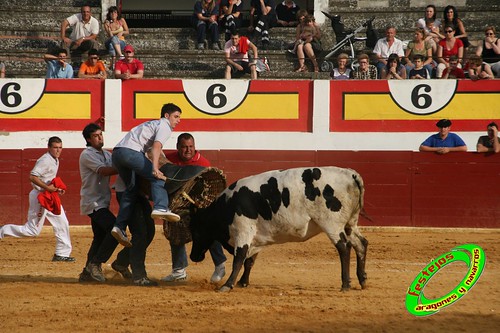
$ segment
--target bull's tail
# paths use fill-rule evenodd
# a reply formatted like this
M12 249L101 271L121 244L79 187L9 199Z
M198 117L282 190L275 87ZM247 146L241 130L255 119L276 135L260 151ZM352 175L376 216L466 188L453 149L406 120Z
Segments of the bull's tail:
M364 217L366 219L372 222L374 222L372 218L367 214L364 208L364 194L365 190L364 183L360 175L356 173L352 173L352 177L356 184L360 192L359 199L360 215Z

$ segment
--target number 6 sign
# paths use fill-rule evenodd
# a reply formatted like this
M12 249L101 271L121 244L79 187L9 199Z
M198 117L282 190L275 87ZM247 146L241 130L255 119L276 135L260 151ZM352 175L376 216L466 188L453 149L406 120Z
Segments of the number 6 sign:
M39 101L43 94L45 89L45 79L36 79L16 81L17 80L0 80L0 113L15 114L23 112L31 108Z
M457 80L439 80L439 84L435 84L432 80L406 80L402 81L394 80L389 80L388 83L391 97L396 104L405 111L412 114L423 115L427 115L435 113L444 108L452 99L455 93L457 86Z

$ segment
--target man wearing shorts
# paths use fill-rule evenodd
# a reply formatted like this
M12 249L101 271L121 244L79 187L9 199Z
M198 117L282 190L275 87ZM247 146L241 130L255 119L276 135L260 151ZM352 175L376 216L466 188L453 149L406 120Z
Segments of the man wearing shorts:
M236 32L231 34L230 40L226 42L224 49L225 53L226 66L225 77L227 79L231 79L232 75L237 73L242 74L246 73L251 74L251 79L257 79L256 63L256 59L258 59L258 52L257 48L247 37L241 36ZM253 60L249 62L248 51L250 48L253 53Z

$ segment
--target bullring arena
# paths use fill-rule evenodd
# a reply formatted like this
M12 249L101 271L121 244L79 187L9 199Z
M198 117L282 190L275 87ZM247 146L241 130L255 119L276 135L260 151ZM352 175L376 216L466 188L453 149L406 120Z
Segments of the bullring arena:
M486 123L500 120L498 80L459 80L353 81L337 82L315 78L315 72L306 77L293 72L290 80L191 80L197 76L179 66L178 73L167 71L168 65L182 65L184 53L172 48L162 33L157 33L166 49L152 50L158 57L155 64L147 49L138 50L148 69L145 80L122 82L118 80L46 80L14 75L29 66L42 77L45 69L36 51L25 62L26 49L18 47L28 40L36 45L57 35L61 19L79 8L65 4L60 12L53 7L66 1L39 1L27 10L17 5L32 2L13 0L7 10L29 16L30 21L47 22L40 16L50 16L50 27L41 32L28 30L14 34L18 22L6 18L2 41L12 49L8 79L0 79L0 225L25 223L30 187L28 176L36 159L46 151L47 139L53 135L61 136L64 146L59 174L69 187L62 201L68 216L75 263L52 262L55 235L47 222L39 238L5 238L0 240L0 332L341 332L345 333L378 332L497 332L500 325L500 154L481 154L474 152L478 136L486 134ZM369 243L366 262L367 288L362 291L356 279L354 252L351 256L351 291L341 292L340 260L337 251L324 234L304 242L269 246L259 254L247 288L236 287L228 293L217 292L231 270L232 256L227 253L226 276L217 286L209 282L214 267L209 257L200 263L189 262L187 281L170 284L159 280L171 272L171 254L160 224L145 258L149 278L160 282L158 287L137 287L126 281L109 266L119 249L103 267L106 283L78 283L78 276L84 266L92 235L88 217L79 215L80 185L78 158L85 144L80 131L91 121L104 127L105 148L111 149L133 126L157 117L162 104L172 102L183 108L182 121L164 148L173 151L179 133L194 133L197 148L217 167L224 171L229 183L246 176L275 169L332 165L353 168L361 174L366 185L365 207L373 222L360 217L359 226ZM415 317L404 306L408 289L427 264L461 244L476 244L483 249L487 260L484 271L465 296L432 316ZM423 139L436 132L435 122L445 117L453 121L452 131L463 137L469 151L442 155L416 152ZM456 261L444 267L425 285L425 297L435 300L449 293L469 274L466 265ZM412 23L405 33L413 33L414 16L423 14L424 3L407 11L409 1L392 1L387 17L378 16L379 23L395 21L393 13ZM471 21L483 24L485 13L495 16L498 9L485 1L462 1L470 33ZM313 1L351 7L354 2L369 8L351 10L343 16L350 27L359 18L373 15L371 5L390 1L321 1ZM134 33L127 41L139 44L143 35ZM475 37L483 34L483 28L475 27ZM200 54L205 60L216 63L213 58ZM0 7L5 18L12 16ZM207 68L205 61L196 67Z
M500 324L499 288L500 256L499 230L492 230L361 227L364 235L370 241L367 260L368 288L361 291L353 272L355 265L351 263L352 291L340 292L340 266L337 252L324 234L303 243L291 243L269 247L260 254L252 273L250 284L247 288L236 288L228 293L218 293L208 280L214 268L209 258L200 264L190 263L187 282L171 285L161 282L159 287L146 288L130 286L106 264L103 269L108 281L103 284L79 284L77 278L85 260L92 233L88 226L75 226L70 229L77 263L54 263L50 261L54 244L54 237L50 226L46 226L38 239L3 239L0 244L2 252L0 259L0 331L5 332L152 332L156 331L177 332L418 332L496 332ZM474 242L484 249L487 258L486 269L477 283L464 298L429 317L415 317L405 309L405 294L412 281L430 260L458 245ZM149 249L146 262L149 276L157 280L170 272L171 261L167 242L158 226L156 235ZM449 292L466 274L466 265L453 263L434 277L425 289L426 297L437 298Z

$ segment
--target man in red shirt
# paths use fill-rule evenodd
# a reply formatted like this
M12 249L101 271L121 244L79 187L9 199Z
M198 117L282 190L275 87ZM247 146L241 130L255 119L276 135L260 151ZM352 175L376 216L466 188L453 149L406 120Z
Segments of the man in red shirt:
M211 163L196 150L194 138L190 133L183 133L179 135L177 142L177 151L166 154L166 158L174 164L179 165L193 165L209 167ZM186 269L188 265L186 250L185 244L174 244L170 242L172 258L172 270L171 274L163 278L162 281L169 282L174 282L183 281L187 279ZM209 250L215 266L215 270L211 278L211 283L216 283L220 281L225 274L225 268L224 263L226 260L221 244L218 242L214 242Z
M142 79L144 72L144 67L143 63L139 60L134 58L134 48L130 45L126 45L124 51L125 59L119 61L115 64L115 68L114 75L115 73L115 78L124 80L135 79Z

